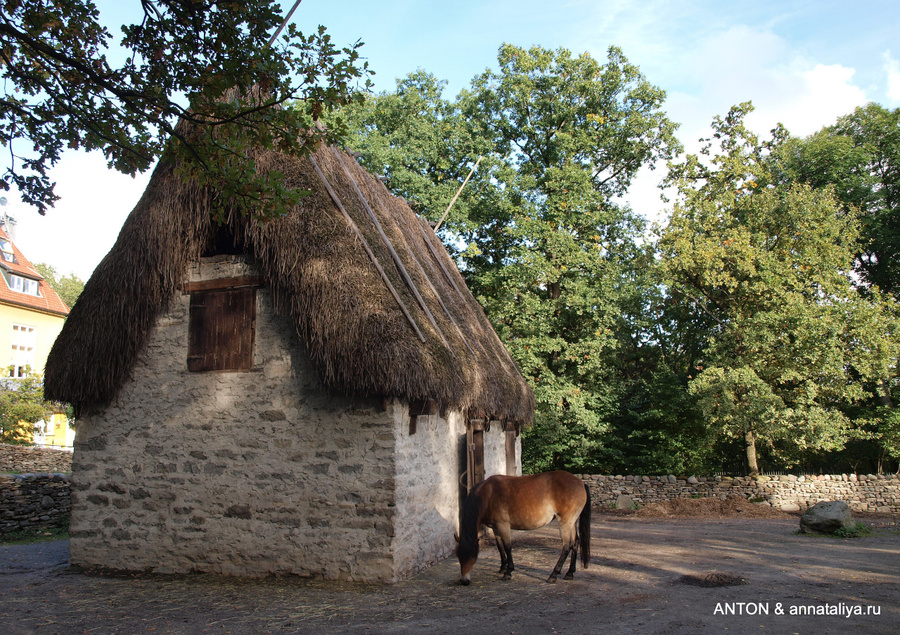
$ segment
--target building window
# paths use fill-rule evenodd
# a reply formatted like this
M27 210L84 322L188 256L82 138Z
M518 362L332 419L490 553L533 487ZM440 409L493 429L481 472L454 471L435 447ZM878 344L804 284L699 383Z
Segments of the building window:
M12 245L10 241L4 239L0 239L0 256L4 261L12 263L16 262Z
M22 378L26 376L29 370L35 367L36 331L35 327L17 324L13 324L12 329L12 339L10 369L10 377Z
M253 350L256 314L256 289L252 287L192 292L190 302L189 338L187 363L189 371L233 371L250 370L253 365Z
M10 274L10 280L9 285L12 290L34 296L40 296L39 289L39 285L38 281L13 274Z

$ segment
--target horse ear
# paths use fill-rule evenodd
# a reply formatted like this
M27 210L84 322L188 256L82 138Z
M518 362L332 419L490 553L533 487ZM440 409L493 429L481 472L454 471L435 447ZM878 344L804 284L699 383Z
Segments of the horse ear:
M454 539L456 543L459 543L460 541L460 537L458 533L456 532L454 532Z

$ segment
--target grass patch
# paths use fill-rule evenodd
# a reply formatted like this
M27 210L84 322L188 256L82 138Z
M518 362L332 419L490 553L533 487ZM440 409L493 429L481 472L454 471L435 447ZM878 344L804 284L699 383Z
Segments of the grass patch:
M859 538L871 535L873 530L866 524L862 522L856 522L854 526L841 528L834 532L833 536L840 538Z
M35 543L64 539L68 538L68 530L69 526L68 517L52 525L36 527L31 527L3 534L0 534L0 545L4 546Z
M860 538L869 536L873 534L873 529L868 525L862 522L857 521L853 526L841 528L832 533L810 533L799 530L793 533L796 535L815 537L836 538L842 539L853 538Z

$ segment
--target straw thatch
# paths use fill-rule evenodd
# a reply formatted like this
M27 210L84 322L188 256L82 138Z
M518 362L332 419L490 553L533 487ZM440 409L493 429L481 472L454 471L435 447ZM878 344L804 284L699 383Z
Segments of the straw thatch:
M234 211L228 222L236 241L257 263L266 284L271 288L277 311L290 317L307 348L324 385L341 393L404 398L411 401L434 400L443 411L460 409L471 415L530 422L534 397L431 227L344 152L322 146L309 158L300 159L267 150L256 155L257 169L284 173L287 185L312 192L284 217L264 223ZM212 204L227 208L229 202L215 201L216 194L182 180L170 163L161 162L141 199L125 223L115 245L93 273L50 354L45 373L46 397L71 403L78 409L101 407L110 402L129 375L155 321L184 282L190 262L198 260L215 238L217 227L209 215ZM412 283L406 282L379 231L379 224ZM391 284L386 283L365 248L366 242Z

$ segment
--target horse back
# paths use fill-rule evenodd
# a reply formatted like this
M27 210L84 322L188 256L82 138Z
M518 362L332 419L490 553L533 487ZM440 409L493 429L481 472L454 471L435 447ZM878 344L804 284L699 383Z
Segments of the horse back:
M535 529L547 524L555 517L565 520L576 518L586 503L587 497L583 482L565 470L532 475L518 476L495 475L485 480L479 487L479 494L483 507L482 513L483 523L492 526L497 523L509 524L512 529Z

